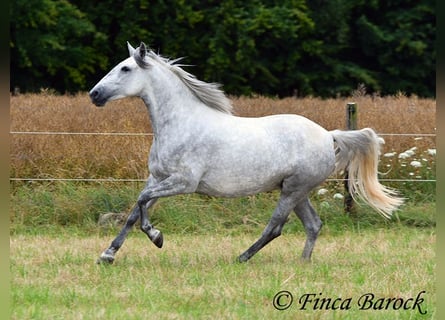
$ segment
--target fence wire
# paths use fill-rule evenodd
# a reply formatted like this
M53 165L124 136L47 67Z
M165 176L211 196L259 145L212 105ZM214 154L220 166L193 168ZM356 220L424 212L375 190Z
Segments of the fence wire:
M25 181L46 182L44 181L51 182L56 181L63 182L95 182L99 183L106 182L146 182L146 179L124 179L118 178L120 179L110 178L9 178L10 181ZM379 181L384 182L436 182L436 179L379 179ZM347 179L328 178L324 181L331 182L335 181L338 182L346 181Z
M40 131L11 131L10 134L31 135L89 135L112 136L153 136L153 133L136 133L114 132L62 132ZM379 136L406 136L427 137L434 137L437 135L434 133L378 133Z
M10 134L32 135L89 135L110 136L153 136L153 133L133 133L111 132L56 132L36 131L11 131Z

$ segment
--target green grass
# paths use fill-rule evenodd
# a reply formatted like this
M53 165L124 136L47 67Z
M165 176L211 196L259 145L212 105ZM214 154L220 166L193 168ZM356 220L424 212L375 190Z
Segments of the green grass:
M376 228L363 231L346 231L339 235L321 234L315 250L312 263L301 263L298 258L304 242L304 234L287 232L263 249L246 264L235 263L235 258L256 239L257 235L250 234L229 236L223 233L197 235L189 234L165 234L164 249L156 249L141 232L133 232L118 254L115 264L111 266L95 265L95 259L109 243L110 237L77 235L61 229L58 235L13 235L10 242L11 252L10 260L11 280L12 319L255 319L433 319L436 311L435 280L435 229L420 229L401 226L389 229ZM414 298L424 289L422 309L428 313L422 316L417 310L392 310L370 311L360 310L356 302L363 294L372 293L381 298ZM314 310L313 304L301 311L300 296L312 293L322 297L351 299L351 308L347 310ZM294 304L285 311L277 311L272 304L274 295L282 290L287 290L294 295Z
M134 204L139 192L142 188L143 183L113 183L93 184L65 182L53 183L17 183L12 186L10 196L11 211L10 215L11 227L11 234L48 232L49 229L72 227L82 230L87 234L94 234L98 232L97 223L100 214L108 212L129 212ZM278 191L253 196L235 199L214 198L197 195L182 195L159 200L150 214L154 224L165 232L177 234L199 234L220 232L234 234L257 233L259 228L264 228L278 200ZM433 192L418 193L414 199L411 192L407 202L400 210L396 212L391 220L387 220L365 205L356 204L356 214L344 215L343 200L334 199L333 194L344 191L340 183L328 183L323 186L330 190L323 197L314 192L311 197L314 205L324 223L324 232L340 233L346 230L353 230L363 228L388 227L399 225L422 227L434 227L436 223L435 214L435 196ZM295 215L291 214L285 228L294 231L303 231L301 224ZM435 183L429 183L434 190Z
M291 214L281 237L273 241L245 264L236 263L236 258L259 237L278 199L277 192L236 199L213 198L196 195L183 195L159 200L151 213L152 222L164 233L164 247L159 251L139 229L134 230L116 256L115 264L111 266L98 266L94 262L115 236L120 227L104 228L97 225L99 214L107 212L128 212L142 187L141 183L108 183L98 184L57 182L53 183L12 183L10 195L10 266L12 319L279 319L433 319L436 311L435 270L436 212L434 192L418 192L388 221L366 206L357 204L355 214L344 214L342 200L335 200L332 195L343 190L339 182L322 185L329 190L325 195L311 194L312 201L324 224L314 251L312 264L299 261L305 239L304 229L295 214ZM414 299L424 289L422 311L427 310L427 315L421 315L418 310L360 310L357 301L363 294L372 293L378 298ZM310 306L302 311L299 301L304 294L315 294L315 298L351 299L350 310L335 310ZM281 289L293 293L293 305L285 311L275 310L272 299Z

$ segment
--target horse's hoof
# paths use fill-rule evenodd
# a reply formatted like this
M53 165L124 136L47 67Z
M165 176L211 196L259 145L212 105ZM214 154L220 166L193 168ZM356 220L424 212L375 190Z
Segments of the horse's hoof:
M244 263L248 261L249 259L248 257L243 254L238 257L238 262L240 263Z
M161 232L157 229L153 228L148 232L148 235L150 239L158 248L162 248L163 244L163 236Z
M104 252L103 252L97 260L96 263L99 264L113 264L114 260L115 260L114 255Z
M305 257L301 256L299 260L300 260L300 263L305 264L310 264L312 262L310 257Z

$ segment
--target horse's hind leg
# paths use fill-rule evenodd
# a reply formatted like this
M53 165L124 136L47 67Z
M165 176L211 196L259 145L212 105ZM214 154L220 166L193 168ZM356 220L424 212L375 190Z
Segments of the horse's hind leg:
M302 222L306 231L307 236L304 248L302 255L302 259L309 261L317 238L322 226L322 223L314 208L312 206L309 199L307 197L305 200L299 203L293 210Z
M260 238L247 250L238 258L240 262L244 262L248 260L262 248L275 238L281 235L281 232L284 225L285 224L290 213L295 206L295 202L299 199L294 195L288 195L284 196L282 192L278 205L275 210L268 224L264 230Z
M141 229L148 234L147 232L151 231L152 232L156 230L148 223L148 219L146 211L150 207L155 203L157 199L153 199L147 203L146 208L140 208L139 205L135 205L132 211L128 217L126 222L124 226L116 238L112 242L110 246L101 254L97 261L98 264L105 263L110 264L114 262L116 252L119 250L126 238L129 232L140 217L141 217L141 221L144 221L145 229L142 229L143 222L141 225Z

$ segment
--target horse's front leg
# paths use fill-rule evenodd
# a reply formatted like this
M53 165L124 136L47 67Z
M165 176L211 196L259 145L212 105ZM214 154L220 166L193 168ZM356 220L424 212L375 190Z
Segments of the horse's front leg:
M151 224L148 217L148 208L150 208L157 199L158 198L154 198L149 201L144 205L138 201L139 211L140 211L141 225L141 229L148 237L158 248L162 248L163 242L163 238L162 233Z
M157 199L152 199L151 201L147 201L143 207L142 207L137 203L128 217L126 222L124 226L121 230L117 237L113 240L110 246L102 253L97 261L98 264L103 263L110 264L114 262L116 252L120 249L124 242L128 234L132 228L139 218L141 218L141 228L144 224L143 230L148 230L148 225L153 228L149 223L147 213L149 208L154 205ZM142 190L145 190L151 186L155 185L157 182L151 174L148 179L145 188ZM160 240L158 240L154 243L159 247ZM154 230L150 233L153 234Z
M146 186L139 196L138 204L141 215L141 229L157 247L161 248L163 244L163 238L162 233L151 224L144 209L151 206L151 202L153 199L157 199L161 197L166 197L186 193L193 193L196 189L197 183L193 183L194 179L188 179L182 175L172 175L161 181L155 183L151 183Z
M110 264L114 262L116 252L120 249L124 242L129 232L140 217L145 221L148 221L147 212L148 208L152 206L156 201L156 199L152 199L152 201L148 202L142 211L139 205L135 205L132 211L128 217L126 222L124 226L121 230L117 237L113 240L111 244L100 256L97 261L98 264L105 263Z
M156 202L159 197L166 197L184 193L191 193L195 191L198 184L197 180L181 175L172 175L161 181L157 181L153 176L150 176L147 184L140 194L136 205L128 218L124 227L116 238L114 239L109 248L102 253L97 262L100 263L113 263L115 258L116 253L122 245L128 233L139 218L141 218L141 229L158 248L162 247L163 241L162 233L150 223L147 213L148 209Z

